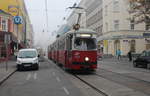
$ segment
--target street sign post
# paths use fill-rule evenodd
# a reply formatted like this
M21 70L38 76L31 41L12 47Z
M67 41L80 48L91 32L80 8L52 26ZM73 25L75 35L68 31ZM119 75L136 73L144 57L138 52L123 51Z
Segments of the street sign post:
M22 24L23 23L22 18L21 16L14 16L14 20L13 18L14 22L14 24L18 25L17 26L17 37L18 39L18 34L19 24ZM17 51L18 49L18 42L17 44Z

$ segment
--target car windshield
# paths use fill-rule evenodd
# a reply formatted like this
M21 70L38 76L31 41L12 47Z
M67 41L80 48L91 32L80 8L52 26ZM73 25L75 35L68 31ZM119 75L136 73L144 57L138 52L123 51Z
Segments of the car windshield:
M150 51L145 51L140 55L143 56L150 56Z
M75 49L82 50L92 50L96 49L96 39L92 38L76 38L74 42Z
M33 58L37 56L36 53L36 51L21 51L20 53L19 51L18 57L21 58Z

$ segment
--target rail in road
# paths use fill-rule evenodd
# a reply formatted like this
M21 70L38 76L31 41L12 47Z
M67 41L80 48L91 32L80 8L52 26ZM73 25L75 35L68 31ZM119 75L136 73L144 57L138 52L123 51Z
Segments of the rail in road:
M126 86L135 90L139 91L148 95L150 95L150 82L148 81L142 80L138 78L130 76L130 75L125 74L117 73L103 69L100 69L102 70L94 75L96 75L103 78L107 79L120 84Z
M84 83L90 87L94 90L101 94L101 95L106 96L110 96L108 94L97 88L91 84L89 83L85 80L81 78L79 77L81 76L75 75L74 75L76 78L80 80Z
M116 81L109 78L116 78L116 76L108 78L99 74L95 73L96 74L92 74L88 76L82 75L73 75L77 78L89 86L94 90L98 92L104 96L149 96L149 91L148 91L150 87L149 85L147 86L144 84L150 84L147 82L143 83L143 81L141 84L141 81L137 82L136 81L138 81L138 80L135 81L135 80L131 80L133 78L126 80L128 79L120 78L121 79L122 79L127 82L122 82L118 80L118 82L116 79ZM134 81L136 82L134 84L134 82ZM131 81L132 81L133 81L132 83ZM143 84L145 85L142 85ZM145 89L147 90L144 90Z

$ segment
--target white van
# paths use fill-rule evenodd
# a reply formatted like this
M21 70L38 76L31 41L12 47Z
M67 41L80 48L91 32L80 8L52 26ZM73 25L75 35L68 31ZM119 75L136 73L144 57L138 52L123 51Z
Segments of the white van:
M26 68L31 68L37 70L39 69L39 62L38 57L39 57L38 53L36 49L23 49L19 50L19 51L17 55L17 63L16 61L17 65L17 69L20 70L22 70Z

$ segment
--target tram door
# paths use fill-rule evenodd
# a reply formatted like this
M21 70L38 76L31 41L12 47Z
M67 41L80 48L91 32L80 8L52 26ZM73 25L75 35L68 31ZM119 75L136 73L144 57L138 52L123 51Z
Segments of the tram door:
M70 62L71 64L71 60L72 48L72 35L68 35L66 39L66 57L65 55L66 59L65 57L65 63L66 67L69 67Z

